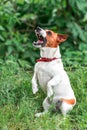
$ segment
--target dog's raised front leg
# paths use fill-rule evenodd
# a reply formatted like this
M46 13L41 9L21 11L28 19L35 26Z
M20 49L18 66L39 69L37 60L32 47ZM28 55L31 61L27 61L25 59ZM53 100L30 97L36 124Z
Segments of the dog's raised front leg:
M32 79L32 88L33 94L37 94L35 93L39 90L38 89L37 85L38 87L37 82L37 76L35 71Z
M51 97L53 94L53 90L56 85L58 85L61 80L61 76L57 75L54 77L48 82L47 87L47 97Z

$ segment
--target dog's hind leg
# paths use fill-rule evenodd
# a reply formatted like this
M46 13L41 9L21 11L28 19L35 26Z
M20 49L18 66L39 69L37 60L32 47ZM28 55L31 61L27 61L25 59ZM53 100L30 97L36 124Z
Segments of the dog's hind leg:
M64 102L62 102L61 108L60 108L63 115L66 116L67 112L68 113L71 109L72 111L73 105L68 104Z
M49 108L50 108L50 104L48 99L47 96L43 102L43 105L44 111L39 113L37 113L36 112L35 117L39 117L43 115L48 112Z
M44 111L48 111L49 107L50 107L50 103L48 98L47 96L43 102L43 105Z

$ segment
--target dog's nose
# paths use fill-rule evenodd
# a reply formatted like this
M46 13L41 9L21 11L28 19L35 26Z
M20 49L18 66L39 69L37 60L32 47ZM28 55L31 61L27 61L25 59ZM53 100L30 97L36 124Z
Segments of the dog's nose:
M39 31L42 29L38 26L36 30Z

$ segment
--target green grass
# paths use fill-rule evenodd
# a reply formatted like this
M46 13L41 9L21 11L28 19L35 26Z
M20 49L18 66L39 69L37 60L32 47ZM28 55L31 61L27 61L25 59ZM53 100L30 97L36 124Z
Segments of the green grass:
M87 67L75 66L77 67L70 67L66 68L67 71L70 77L71 83L75 93L77 99L77 103L73 110L64 118L61 113L59 113L51 114L50 112L39 118L35 118L34 115L36 113L42 111L42 102L45 96L41 90L35 95L32 94L32 89L31 85L32 73L30 66L27 63L21 64L23 62L19 62L20 64L20 66L17 62L9 61L3 62L1 59L0 64L0 130L87 130Z

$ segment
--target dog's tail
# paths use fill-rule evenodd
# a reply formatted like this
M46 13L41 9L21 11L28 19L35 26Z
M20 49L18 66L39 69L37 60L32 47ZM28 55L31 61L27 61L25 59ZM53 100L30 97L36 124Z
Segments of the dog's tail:
M76 103L76 99L66 99L62 98L58 100L55 104L55 106L53 110L52 111L52 112L56 112L60 110L62 103L65 102L67 104L74 106Z

